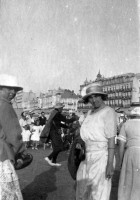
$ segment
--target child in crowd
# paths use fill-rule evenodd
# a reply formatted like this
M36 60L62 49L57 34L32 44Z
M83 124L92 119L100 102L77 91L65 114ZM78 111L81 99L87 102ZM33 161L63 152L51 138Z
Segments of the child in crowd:
M40 136L42 129L40 125L39 120L35 120L37 121L35 122L33 127L32 128L31 132L32 132L31 138L32 142L32 149L34 149L38 150L39 140L40 142Z
M22 133L22 138L25 145L26 150L29 146L30 138L31 135L30 128L30 126L29 125L25 125L23 130Z

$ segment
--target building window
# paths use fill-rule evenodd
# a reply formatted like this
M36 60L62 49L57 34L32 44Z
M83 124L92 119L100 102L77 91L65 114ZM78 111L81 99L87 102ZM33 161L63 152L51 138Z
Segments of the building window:
M140 92L140 86L139 88L139 94Z

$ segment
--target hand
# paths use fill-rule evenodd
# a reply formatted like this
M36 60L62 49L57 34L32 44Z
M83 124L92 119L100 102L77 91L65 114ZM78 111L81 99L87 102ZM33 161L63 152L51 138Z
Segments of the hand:
M114 173L114 169L113 164L109 163L108 162L106 169L106 177L107 179L111 179Z
M76 145L76 149L82 149L81 144L77 143Z

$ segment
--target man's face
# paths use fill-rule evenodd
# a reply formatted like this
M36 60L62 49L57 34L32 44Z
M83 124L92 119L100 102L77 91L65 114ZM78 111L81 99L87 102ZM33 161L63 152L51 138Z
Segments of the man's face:
M7 88L9 87L5 87L3 88L2 89L2 97L9 101L10 101L16 96L17 90L16 92L15 88L9 88L11 87Z
M43 112L41 114L43 118L45 115L45 113Z
M94 108L99 108L101 105L103 101L101 97L102 96L95 95L91 95L88 99L89 103L91 103L92 104Z
M63 107L62 107L58 109L60 113L63 111Z

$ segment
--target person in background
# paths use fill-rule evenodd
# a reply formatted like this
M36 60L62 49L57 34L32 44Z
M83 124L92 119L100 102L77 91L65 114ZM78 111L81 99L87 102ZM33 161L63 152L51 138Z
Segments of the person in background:
M40 126L40 122L38 118L34 124L34 126L33 126L31 131L32 133L31 137L32 143L32 149L38 150L39 140L40 142L40 135L42 130Z
M45 114L42 110L41 114L40 118L39 116L40 125L42 129L43 130L43 129L45 126L47 119L45 116ZM50 146L50 141L47 141L47 143L43 143L44 151L46 148L46 146ZM41 132L42 132L42 131L41 131Z
M123 124L127 121L127 119L125 115L123 115L122 120L119 124L118 127L118 134L119 134Z
M122 125L119 136L118 135L119 145L119 164L121 171L119 183L118 192L118 200L139 200L140 198L140 103L132 103L130 110L129 116L129 120L128 120Z
M34 113L32 112L30 112L26 117L27 124L30 126L31 129L31 126L34 122L34 118L33 117Z
M19 122L18 118L12 106L11 102L14 97L15 97L17 92L23 89L23 88L19 86L15 77L7 74L0 74L0 199L5 200L13 199L14 200L21 200L23 199L20 188L17 174L16 173L14 168L15 160L16 155L20 152L24 152L24 147L21 134L22 132Z
M81 126L83 122L86 117L86 113L82 112L82 114L80 115L79 122Z
M21 119L19 121L20 126L21 126L23 132L25 126L27 125L26 115L25 112L22 112L21 115Z
M40 118L39 116L40 126L44 126L46 123L46 119L45 114L42 110L41 114Z
M70 144L71 145L76 137L77 137L78 134L79 136L79 132L78 128L79 130L81 126L80 125L79 120L74 122L73 122L69 129L67 129L68 139L68 140Z
M117 128L117 119L115 111L111 107L107 106L104 102L107 98L107 94L103 92L103 88L99 85L94 84L88 86L85 91L85 93L82 98L84 103L90 103L92 106L91 110L88 112L86 117L81 126L80 131L80 135L82 139L85 143L86 154L85 155L85 160L81 162L77 172L76 183L76 200L92 200L90 199L99 200L109 200L110 196L111 186L111 179L113 175L114 168L113 165L114 157L115 143L115 139Z
M30 127L29 125L25 125L24 128L24 130L22 132L22 138L26 149L29 147L30 137L31 136Z
M64 105L61 103L57 103L54 108L55 108L52 112L49 118L47 123L44 128L42 132L44 134L49 135L50 139L51 139L53 151L52 152L49 156L45 157L45 159L48 163L49 165L54 166L61 166L61 164L60 163L56 163L57 158L59 153L64 150L63 142L61 136L61 128L68 128L68 126L64 124L64 123L68 124L73 122L79 119L80 118L76 116L70 119L67 119L62 113Z

